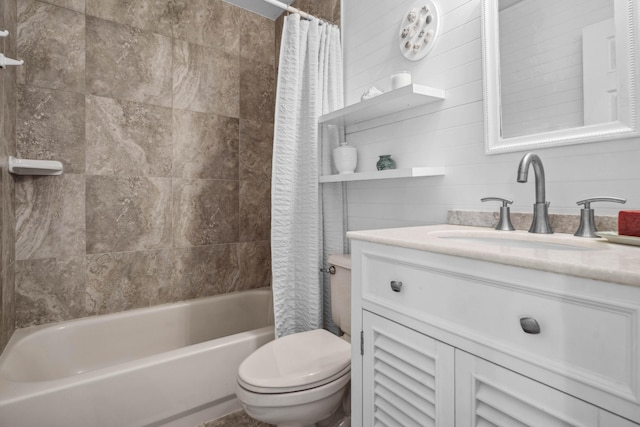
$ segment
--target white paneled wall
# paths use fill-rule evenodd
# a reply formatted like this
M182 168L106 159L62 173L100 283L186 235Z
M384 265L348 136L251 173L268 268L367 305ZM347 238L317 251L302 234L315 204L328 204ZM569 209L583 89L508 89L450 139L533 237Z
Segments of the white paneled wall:
M480 197L502 196L514 199L513 212L531 212L534 201L533 175L527 184L515 183L518 162L524 153L512 153L488 156L484 154L483 104L480 26L480 0L436 0L442 14L442 31L436 47L423 61L415 62L407 61L398 50L397 35L403 13L420 2L405 0L385 1L347 0L343 2L343 35L344 39L346 104L358 102L362 93L373 85L385 91L390 89L389 75L398 70L408 70L413 74L413 82L446 89L447 100L375 122L371 128L355 127L348 129L347 140L359 149L358 171L375 170L375 163L379 154L391 154L399 167L420 166L446 166L446 176L439 177L352 182L348 184L349 230L445 223L448 209L491 210L498 207L481 204ZM612 195L629 198L626 208L640 209L640 139L562 147L536 151L543 160L547 177L547 197L551 204L550 213L580 213L575 201L591 196ZM621 205L603 204L596 207L596 213L615 215Z

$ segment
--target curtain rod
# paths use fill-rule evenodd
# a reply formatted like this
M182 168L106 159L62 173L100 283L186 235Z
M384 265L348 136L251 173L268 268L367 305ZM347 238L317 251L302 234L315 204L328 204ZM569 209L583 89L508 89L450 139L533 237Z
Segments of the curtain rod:
M310 20L315 20L324 21L310 14L288 5L277 0L262 0L272 5L290 12L299 14L303 18Z

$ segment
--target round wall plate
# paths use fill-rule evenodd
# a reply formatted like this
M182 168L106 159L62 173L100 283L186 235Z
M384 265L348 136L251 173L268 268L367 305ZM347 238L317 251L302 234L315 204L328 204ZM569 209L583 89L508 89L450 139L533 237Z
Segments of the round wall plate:
M412 61L417 61L423 59L432 49L439 33L440 22L438 9L435 3L430 0L423 0L418 2L403 15L398 35L399 37L399 47L404 57Z

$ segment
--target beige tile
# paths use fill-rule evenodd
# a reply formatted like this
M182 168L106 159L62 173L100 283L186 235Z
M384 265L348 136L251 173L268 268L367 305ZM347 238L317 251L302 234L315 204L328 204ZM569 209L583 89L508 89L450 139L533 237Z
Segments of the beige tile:
M310 1L308 0L294 0L294 1L291 5L296 8L298 9L306 12L310 10L309 5ZM325 1L323 0L313 0L316 1Z
M141 176L152 176L163 177L171 175L172 159L172 142L171 109L167 108L100 97L86 96L87 173L95 175Z
M86 205L87 237L87 253L96 253L171 248L171 180L167 178L87 176Z
M0 353L3 349L15 329L15 245L14 179L5 167L0 169ZM15 123L16 101L16 69L11 67L0 72L0 158L6 159L9 154L15 153L16 128ZM0 3L0 20L4 29L13 34L17 34L17 9L16 0L6 0ZM16 57L16 38L8 37L0 40L0 46L5 54L10 57Z
M8 67L0 72L0 154L4 159L9 155L15 155L16 151L16 120L17 98L16 71L16 67ZM10 46L14 46L15 51L15 43L8 43L8 37L4 39L6 48L10 50Z
M271 285L271 264L270 241L263 241L261 242L250 242L238 243L238 255L240 272L238 284L238 290L244 290L257 288Z
M238 286L239 274L238 254L236 244L219 244L221 245L200 246L180 249L176 249L176 282L182 290L182 299L188 299L215 295L234 291Z
M54 5L65 8L70 9L77 12L84 13L85 11L85 0L42 0L40 1Z
M175 21L174 28L174 38L207 47L215 47L233 55L238 56L240 32L240 13L241 9L222 0L174 0Z
M269 240L271 228L271 188L269 182L252 180L250 181L240 181L240 241L250 241Z
M85 179L84 175L64 174L59 176L43 177L22 176L16 179L16 256L18 260L85 255Z
M336 9L340 10L339 9L340 5L340 0L322 0L318 1L308 1L308 12L313 15L317 17L325 20L331 22L338 23L335 18L339 19L339 15L336 17Z
M16 268L16 326L20 328L78 318L90 315L85 306L87 296L85 290L85 256L64 258L51 258L32 260L18 261Z
M168 37L172 37L172 27L175 21L173 2L168 0L86 0L86 14L92 16L138 28L144 31L161 34Z
M333 18L332 22L340 28L342 24L341 19L341 1L339 0L333 0L334 2L333 14Z
M275 22L275 55L276 77L277 82L277 76L279 64L281 46L283 29L284 21L284 16L286 15L281 15Z
M17 148L16 153L18 157L32 159L57 160L62 162L65 173L85 173L85 95L67 91L43 89L35 87L20 85L18 89L17 128Z
M17 0L5 0L0 3L0 19L2 19L3 30L8 30L10 35L14 35L18 34L17 27L18 23L17 14L18 7L17 4ZM9 57L16 57L17 49L17 37L8 37L3 39L1 44L3 48L2 52ZM15 76L11 76L13 82Z
M11 332L17 313L20 327L265 286L270 283L269 208L275 77L275 24L220 0L85 0L75 0L20 0L20 37L0 40L5 52L27 59L27 66L0 72L0 131L3 138L0 153L61 160L66 168L62 177L21 177L13 191L14 177L0 170L0 191L16 201L15 215L11 202L0 206L2 275L0 347ZM20 109L16 108L14 87L4 84L21 73ZM245 417L230 417L226 425L264 426ZM18 111L19 126L3 112ZM19 258L14 296L14 256ZM15 0L4 0L5 9L17 8ZM17 236L4 224L15 222ZM20 40L20 55L10 41Z
M339 26L341 18L340 13L341 13L340 6L340 0L296 0L291 5L296 8L320 18L333 23Z
M86 275L87 310L93 314L104 314L182 300L183 290L180 283L176 282L175 267L173 250L167 250L109 253L88 255Z
M276 84L275 75L275 66L245 59L241 59L240 64L240 118L266 123L273 123L274 119L275 103L275 88Z
M0 207L1 211L0 215L0 353L14 330L15 326L15 230L12 224L15 224L14 202L14 188L13 179L9 174L5 167L0 170Z
M25 64L18 68L18 82L25 84L52 89L60 89L82 93L85 89L85 14L33 0L20 0L18 4L18 57L24 60Z
M209 48L185 42L174 40L173 57L173 104L174 108L207 113L214 113L231 117L239 117L239 67L238 56L231 55L218 49Z
M17 98L17 88L15 82L15 68L7 68L0 73L0 139L0 155L5 157L16 153L16 120Z
M0 243L1 247L0 252L0 353L13 332L15 324L15 229L10 225L14 225L13 196L13 188L12 179L4 168L0 173L1 218L0 219Z
M264 63L275 65L275 44L276 28L274 21L243 9L240 9L240 38L241 42L239 48L241 58L253 60Z
M271 178L274 128L272 123L264 123L241 119L240 122L240 128L239 173L240 179L260 180L266 182L270 182Z
M171 39L161 35L143 32L135 28L88 16L86 34L86 56L87 60L86 67L87 89L90 94L166 107L170 107L172 102L171 85Z
M173 179L173 208L174 216L173 235L174 247L184 247L234 242L238 242L238 182L222 180L199 180Z
M192 112L185 110L173 110L173 157L174 177L191 178L226 179L238 179L239 127L238 119L212 114Z

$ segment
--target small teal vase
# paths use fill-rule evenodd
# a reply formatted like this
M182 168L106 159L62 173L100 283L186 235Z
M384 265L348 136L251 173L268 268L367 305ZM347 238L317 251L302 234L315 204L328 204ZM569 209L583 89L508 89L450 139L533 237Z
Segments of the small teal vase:
M376 164L378 170L388 170L395 169L396 165L395 161L391 158L391 155L380 155L378 160Z

